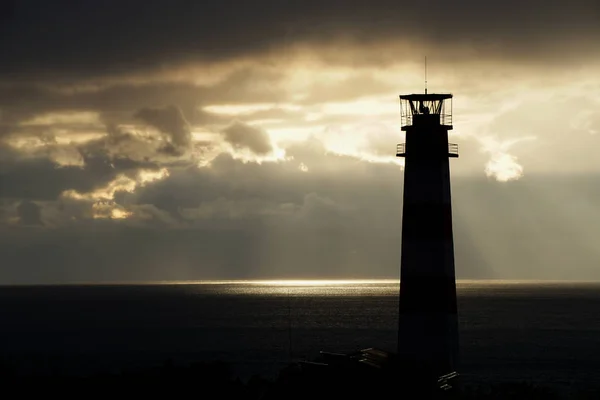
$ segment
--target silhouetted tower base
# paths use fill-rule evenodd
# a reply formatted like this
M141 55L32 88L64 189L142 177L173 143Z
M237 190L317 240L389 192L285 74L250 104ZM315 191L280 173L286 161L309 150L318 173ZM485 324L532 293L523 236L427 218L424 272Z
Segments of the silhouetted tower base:
M406 143L397 146L397 157L405 157L402 232L398 354L403 367L423 375L439 376L456 370L458 359L458 329L450 182L449 169L449 157L458 157L457 146L448 142L448 131L452 129L451 112L451 94L414 94L400 96L402 108L402 130L406 132Z

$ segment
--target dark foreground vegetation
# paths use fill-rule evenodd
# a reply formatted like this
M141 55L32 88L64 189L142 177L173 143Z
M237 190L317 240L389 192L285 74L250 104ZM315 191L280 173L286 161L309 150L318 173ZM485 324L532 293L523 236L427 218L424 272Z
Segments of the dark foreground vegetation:
M368 399L387 398L412 399L531 399L600 399L600 389L573 391L569 396L547 386L524 383L506 383L491 385L460 385L454 390L443 391L436 388L426 387L413 381L407 382L397 377L361 376L347 372L315 376L294 364L284 368L276 379L254 377L244 382L237 378L228 364L218 362L198 363L187 366L177 366L167 363L159 367L90 376L58 375L22 375L6 367L1 370L0 382L5 398L26 398L30 396L45 396L57 395L61 398L138 398L149 395L153 398L244 399L290 399Z

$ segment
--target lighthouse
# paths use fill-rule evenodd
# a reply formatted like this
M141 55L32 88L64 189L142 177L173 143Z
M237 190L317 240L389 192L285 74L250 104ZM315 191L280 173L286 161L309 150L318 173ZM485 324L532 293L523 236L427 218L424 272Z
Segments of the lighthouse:
M405 158L404 177L399 310L398 357L407 371L419 372L420 377L436 377L456 371L458 359L458 331L456 290L449 159L458 157L458 145L449 143L448 133L452 128L452 94L428 94L426 89L424 94L401 95L401 128L405 133L405 143L397 145L396 156Z

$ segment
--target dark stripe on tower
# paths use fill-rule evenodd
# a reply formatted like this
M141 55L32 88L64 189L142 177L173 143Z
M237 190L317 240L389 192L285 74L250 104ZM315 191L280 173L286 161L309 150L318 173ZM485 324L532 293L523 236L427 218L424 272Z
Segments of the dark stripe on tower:
M457 314L456 288L454 277L404 276L402 280L401 292L403 293L400 305L400 310L401 314L433 313L448 314ZM423 293L428 293L427 297L422 296Z
M450 204L442 204L436 203L432 204L422 203L416 204L405 204L403 211L403 228L405 235L402 241L420 240L424 239L437 240L453 240L452 221L452 210Z

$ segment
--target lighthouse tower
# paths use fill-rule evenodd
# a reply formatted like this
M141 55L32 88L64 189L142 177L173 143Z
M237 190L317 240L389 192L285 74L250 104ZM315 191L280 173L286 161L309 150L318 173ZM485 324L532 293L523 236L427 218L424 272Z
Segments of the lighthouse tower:
M458 145L448 143L448 133L452 128L452 94L428 94L426 89L424 94L401 95L401 129L406 132L406 142L397 146L397 156L405 158L403 203L399 316L398 354L403 366L414 372L419 371L419 375L435 377L456 371L458 354L458 335L457 308L449 165L449 158L458 157Z

